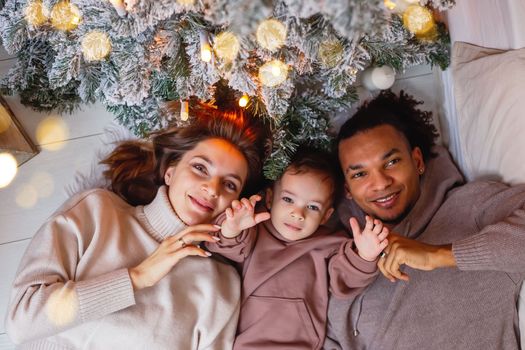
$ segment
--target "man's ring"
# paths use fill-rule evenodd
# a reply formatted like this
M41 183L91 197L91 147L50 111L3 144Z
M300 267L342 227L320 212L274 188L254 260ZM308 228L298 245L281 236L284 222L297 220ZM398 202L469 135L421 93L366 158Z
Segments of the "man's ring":
M183 237L179 238L178 240L181 244L181 248L185 248L187 244L186 243L183 239Z
M379 256L381 258L385 258L387 255L388 254L384 251L382 251Z

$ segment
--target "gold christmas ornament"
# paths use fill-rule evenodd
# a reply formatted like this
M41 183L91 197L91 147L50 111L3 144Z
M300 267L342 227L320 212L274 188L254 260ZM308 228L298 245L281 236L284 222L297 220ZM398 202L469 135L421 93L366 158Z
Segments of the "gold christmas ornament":
M340 41L335 39L331 39L333 40L323 41L320 46L318 53L319 59L322 65L326 68L332 68L336 66L340 62L343 57L343 53L344 49Z
M269 87L274 87L281 84L286 80L288 73L288 68L286 64L278 60L273 60L266 63L259 68L259 78L262 84Z
M435 36L436 32L436 25L432 13L428 8L418 5L409 5L403 14L403 23L406 28L418 38L423 39L430 39Z
M31 25L35 27L39 26L47 22L49 16L49 12L43 4L41 0L37 0L28 3L25 9L25 18L27 22Z
M257 29L256 33L256 37L258 42L262 47L271 51L275 51L279 48L285 43L287 32L285 25L281 22L275 19L268 19L260 23Z
M80 22L81 17L79 9L76 5L72 4L68 1L61 1L53 6L51 13L51 22L52 26L59 30L66 31L70 31L76 28Z
M240 49L240 45L239 41L233 33L225 31L227 32L222 32L218 34L215 38L213 47L216 54L219 58L225 61L232 61L236 58L238 53Z
M83 54L86 61L98 61L104 59L110 53L111 49L111 41L108 34L98 31L92 31L84 36L82 39L81 44Z

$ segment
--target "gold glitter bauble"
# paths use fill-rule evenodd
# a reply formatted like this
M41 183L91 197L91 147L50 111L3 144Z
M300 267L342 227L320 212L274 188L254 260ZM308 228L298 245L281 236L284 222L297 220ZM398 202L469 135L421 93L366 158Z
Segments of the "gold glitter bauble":
M68 1L62 1L53 6L51 13L51 23L54 28L64 31L69 31L75 29L79 25L81 17L79 9L76 5L72 4Z
M260 23L257 29L256 36L258 42L262 47L271 51L277 50L279 48L285 43L287 33L285 25L281 22L275 19L270 19L264 21Z
M326 68L332 68L336 66L340 62L343 57L343 50L344 50L343 46L339 40L333 39L334 40L323 41L320 46L318 53L319 59L322 65Z
M28 23L33 26L39 26L47 22L49 14L48 10L44 6L41 0L37 0L35 1L29 2L25 8L25 18Z
M111 42L109 36L105 33L97 31L92 31L84 36L82 39L81 44L83 54L86 61L98 61L104 59L110 53L111 49Z
M286 64L278 60L273 60L266 63L259 68L259 79L264 86L273 87L279 85L285 81L287 77L288 73L288 68Z
M218 34L215 38L213 46L215 52L218 57L226 61L232 61L236 58L240 48L240 44L238 39L233 33L229 32L223 32Z
M429 38L433 36L436 32L436 25L431 11L425 7L418 5L412 5L407 8L403 14L403 23L406 28L418 38Z

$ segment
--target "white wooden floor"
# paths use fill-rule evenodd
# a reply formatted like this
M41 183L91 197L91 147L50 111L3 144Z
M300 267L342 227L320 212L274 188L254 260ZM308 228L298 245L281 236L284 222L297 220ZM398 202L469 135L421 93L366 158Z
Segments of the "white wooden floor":
M8 187L0 190L0 350L14 348L5 332L4 321L12 281L15 275L18 264L32 236L44 221L67 198L63 187L72 182L75 170L88 169L96 151L102 144L101 137L104 127L113 119L101 105L86 106L82 112L62 116L69 130L69 136L55 141L64 146L56 151L42 149L39 154L21 166L15 179ZM411 70L397 79L394 90L405 89L419 99L426 101L425 107L436 112L439 107L434 101L438 90L433 73L428 66L421 66ZM7 102L31 138L36 143L35 131L40 121L49 115L37 113L21 105L16 97L6 97ZM46 181L46 189L51 189L49 196L38 198L33 207L20 207L20 196L29 184L33 184L37 174L45 173L52 181ZM0 53L0 77L4 76L13 62L2 49ZM360 94L364 100L372 95L366 91L360 88ZM339 124L344 121L342 116L335 116L334 123Z

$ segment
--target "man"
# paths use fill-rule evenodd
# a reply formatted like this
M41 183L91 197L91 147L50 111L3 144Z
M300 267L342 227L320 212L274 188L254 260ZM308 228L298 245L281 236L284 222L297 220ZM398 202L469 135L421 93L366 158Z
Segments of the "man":
M430 114L415 109L417 102L401 92L400 98L390 92L384 92L364 106L342 126L338 138L338 155L345 178L348 197L339 207L339 215L346 227L350 217L356 217L362 224L365 213L383 221L391 230L388 246L377 262L382 274L359 296L351 300L342 300L332 297L328 312L329 324L325 349L519 349L519 334L516 304L521 284L525 275L525 186L510 187L498 182L472 182L464 185L461 175L444 149L433 146L437 133L430 123Z

